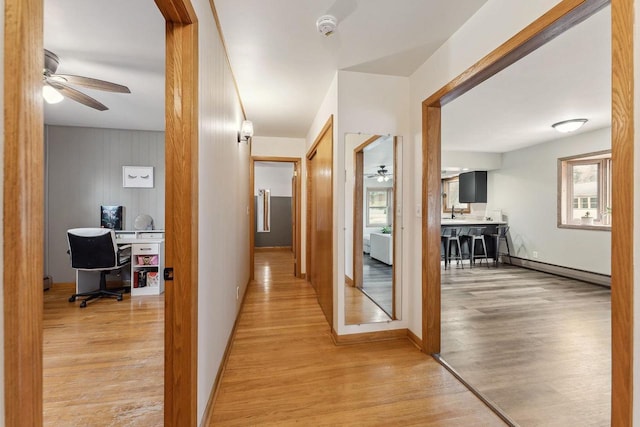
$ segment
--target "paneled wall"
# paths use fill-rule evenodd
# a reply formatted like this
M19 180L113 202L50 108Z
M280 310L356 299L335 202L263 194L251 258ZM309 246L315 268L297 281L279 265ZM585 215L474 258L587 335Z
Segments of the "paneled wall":
M45 271L53 277L54 282L74 282L76 273L71 269L67 253L66 230L75 227L100 227L100 205L122 205L124 209L124 229L133 229L134 218L141 213L152 215L156 229L164 228L164 191L165 187L164 170L164 132L53 126L45 126L46 173L46 189L47 201L45 223L46 242L45 253ZM154 166L154 188L123 188L122 169L125 165Z
M198 256L198 366L197 370L198 416L198 426L201 421L248 283L249 275L249 209L252 202L249 179L250 171L250 145L237 142L237 134L243 119L243 114L233 78L211 10L211 3L207 0L192 0L198 18L199 72L199 176L198 203L199 215Z

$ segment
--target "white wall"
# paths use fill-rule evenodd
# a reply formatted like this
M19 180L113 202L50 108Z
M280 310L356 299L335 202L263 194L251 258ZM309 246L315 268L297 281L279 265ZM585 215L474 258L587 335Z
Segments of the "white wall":
M292 187L291 183L294 169L293 164L289 163L274 164L267 162L256 162L254 168L254 196L257 196L260 189L269 189L271 197L292 197Z
M611 128L605 128L594 131L552 141L503 154L503 168L488 172L488 205L502 210L510 226L510 235L513 243L512 254L527 259L533 259L531 251L538 251L538 261L604 274L611 274L611 235L609 231L557 228L558 172L557 158L611 149Z
M405 77L390 76L346 71L338 71L338 114L337 135L334 141L334 170L339 171L334 178L334 328L338 334L349 334L403 328L407 327L407 318L408 300L407 296L409 283L403 275L398 282L402 284L402 306L400 320L391 322L362 325L345 325L344 302L344 286L346 251L345 239L352 237L352 231L346 234L345 229L347 222L345 215L346 210L344 176L347 165L345 159L345 140L346 134L356 133L400 136L404 142L409 138L409 79ZM404 238L405 232L400 229L403 219L403 206L411 206L412 202L402 183L412 175L414 169L401 161L406 157L404 149L406 145L403 141L398 156L400 161L403 165L399 174L395 171L398 200L398 216L394 231L402 249L401 253L405 253ZM398 275L407 269L405 256L402 260Z
M249 203L251 203L249 191L249 144L237 143L237 133L243 118L233 79L213 17L208 0L192 0L198 17L199 41L199 216L198 257L198 367L197 402L198 424L200 424L209 397L248 282L249 274ZM236 287L240 288L240 298L236 298Z
M417 210L421 202L422 136L422 101L430 96L443 86L557 4L560 0L540 0L533 2L525 0L488 0L486 4L453 35L410 77L411 140L406 144L407 148L412 147L413 151L407 151L407 159L413 159L413 167L416 172L411 182L407 182L407 191L411 192L414 201L413 210ZM416 214L405 220L405 233L411 240L409 253L414 256L406 261L410 267L407 280L414 285L408 290L411 303L409 325L410 330L419 337L422 333L421 280L421 220Z

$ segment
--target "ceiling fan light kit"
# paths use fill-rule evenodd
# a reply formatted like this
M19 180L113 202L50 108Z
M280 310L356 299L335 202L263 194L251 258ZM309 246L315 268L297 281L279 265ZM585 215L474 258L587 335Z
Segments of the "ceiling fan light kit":
M81 76L62 74L56 74L59 64L59 57L50 51L45 49L44 54L43 87L43 98L49 103L56 103L61 101L65 97L100 111L108 110L108 107L91 97L70 86L75 85L91 89L120 93L130 93L129 87L102 80Z

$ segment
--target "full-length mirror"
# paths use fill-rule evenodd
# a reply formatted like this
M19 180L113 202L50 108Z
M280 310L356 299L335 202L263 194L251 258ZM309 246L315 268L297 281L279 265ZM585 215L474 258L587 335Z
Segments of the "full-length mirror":
M270 189L258 189L256 208L257 232L270 232Z
M401 176L401 138L387 135L346 134L345 139L345 167L346 171L345 192L345 324L358 324L389 321L400 319L401 295L401 241L402 231L400 210L402 189Z

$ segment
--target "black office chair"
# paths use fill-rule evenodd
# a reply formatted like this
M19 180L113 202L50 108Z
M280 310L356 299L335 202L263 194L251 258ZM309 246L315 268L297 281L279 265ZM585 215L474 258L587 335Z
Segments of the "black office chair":
M105 297L112 298L122 301L125 288L121 288L114 290L107 290L106 283L106 275L113 271L117 270L130 263L130 257L124 256L124 251L131 247L128 245L119 247L116 243L114 230L103 228L75 228L67 231L68 243L72 267L77 270L90 271L100 271L100 277L99 288L93 291L73 294L68 301L73 302L79 297L87 297L81 301L80 307L86 307L88 301Z

